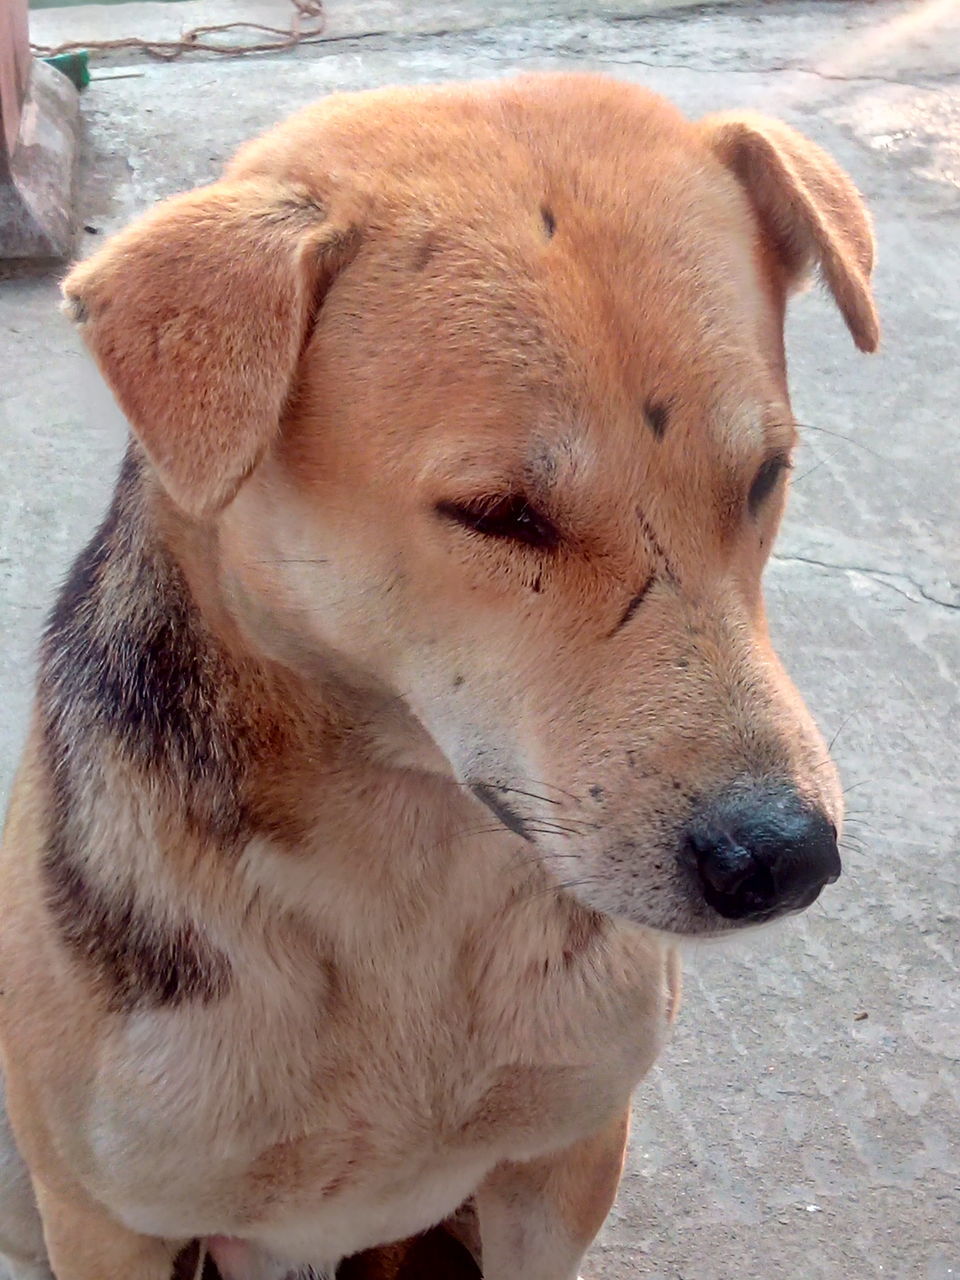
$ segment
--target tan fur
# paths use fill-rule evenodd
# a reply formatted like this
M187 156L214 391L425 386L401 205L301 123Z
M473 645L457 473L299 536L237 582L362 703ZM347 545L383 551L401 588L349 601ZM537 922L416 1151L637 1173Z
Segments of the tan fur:
M691 124L658 97L597 77L531 77L512 82L333 96L243 149L220 182L164 203L69 274L63 290L150 463L130 473L81 587L99 593L51 631L34 729L16 787L0 865L0 1025L11 1122L34 1181L56 1280L164 1280L185 1242L204 1237L229 1280L272 1280L300 1262L332 1269L347 1255L424 1231L476 1197L486 1280L571 1280L616 1191L631 1090L655 1058L679 999L679 966L671 936L729 928L698 899L674 862L676 832L696 795L749 778L783 778L840 824L841 795L824 743L769 645L759 581L783 509L783 483L757 514L745 511L752 479L769 451L793 445L781 336L786 292L817 263L860 347L876 346L869 223L851 183L820 151L779 123L727 116ZM86 643L108 654L163 621L165 609L181 619L147 654L174 691L156 725L120 677L103 707L70 670ZM563 545L549 554L475 535L443 515L446 506L496 498L519 485L550 511ZM516 809L527 840L505 827L470 791L479 787ZM381 1254L380 1276L406 1276L407 1248ZM168 646L194 645L186 694Z
M869 220L850 180L828 155L780 122L762 117L729 113L710 116L703 122L715 151L744 184L781 255L792 283L802 278L813 262L819 266L860 350L874 352L879 342L879 323L869 284L875 250Z

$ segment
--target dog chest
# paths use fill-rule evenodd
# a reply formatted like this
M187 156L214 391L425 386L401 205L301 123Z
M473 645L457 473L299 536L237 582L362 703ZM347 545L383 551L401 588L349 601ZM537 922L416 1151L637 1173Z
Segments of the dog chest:
M129 1226L163 1235L253 1234L277 1247L282 1240L297 1241L312 1223L332 1242L338 1231L375 1231L371 1238L344 1241L344 1252L422 1228L457 1206L494 1164L505 1158L523 1159L566 1145L605 1122L620 1106L661 1045L666 994L662 958L647 951L627 966L622 952L608 974L549 973L535 984L505 983L494 965L487 974L495 989L436 988L432 999L383 984L376 993L359 985L320 1028L294 992L275 992L272 1007L235 996L236 1007L148 1016L132 1027L106 1066L91 1117L99 1194Z

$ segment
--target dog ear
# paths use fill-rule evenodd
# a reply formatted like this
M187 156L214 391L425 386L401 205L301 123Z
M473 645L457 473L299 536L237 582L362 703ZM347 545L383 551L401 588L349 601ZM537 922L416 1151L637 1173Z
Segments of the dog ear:
M63 284L67 313L80 325L86 341L167 491L183 509L195 517L210 516L228 503L276 436L320 295L343 259L352 237L348 229L335 227L307 192L261 179L219 183L168 200L107 243L101 251L74 267Z
M830 290L859 349L874 352L879 342L879 323L869 283L874 260L874 241L869 217L856 188L840 167L821 149L781 122L756 115L724 113L707 117L701 122L715 155L733 172L751 199L765 231L777 249L791 285L799 284L815 263Z

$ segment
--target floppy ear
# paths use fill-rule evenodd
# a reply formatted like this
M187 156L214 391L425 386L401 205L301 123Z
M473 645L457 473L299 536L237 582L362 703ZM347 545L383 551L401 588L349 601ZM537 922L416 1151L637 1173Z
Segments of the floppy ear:
M858 348L874 352L879 342L879 324L869 284L874 260L874 241L869 217L857 190L842 169L818 147L779 121L745 114L720 113L700 122L716 155L731 170L748 193L764 229L778 251L791 284L798 284L815 264L839 306Z
M314 198L303 190L258 179L215 184L164 202L71 271L63 285L67 312L80 324L85 339L166 489L180 506L195 517L213 514L229 502L275 437L320 294L344 254L350 235L328 221Z

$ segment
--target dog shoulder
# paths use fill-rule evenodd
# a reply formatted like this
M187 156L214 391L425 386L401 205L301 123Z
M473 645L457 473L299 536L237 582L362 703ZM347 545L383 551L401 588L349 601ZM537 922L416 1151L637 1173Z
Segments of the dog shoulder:
M238 769L230 733L219 731L215 713L224 673L197 619L177 569L151 531L146 517L139 461L132 449L123 463L109 513L71 569L51 613L43 639L37 693L37 727L28 780L32 793L44 796L39 886L50 923L75 962L85 967L112 1009L142 1004L175 1005L187 999L213 1000L223 991L229 967L194 921L165 909L132 851L149 843L164 820L163 792L168 791L187 803L187 824L226 844L241 830Z

